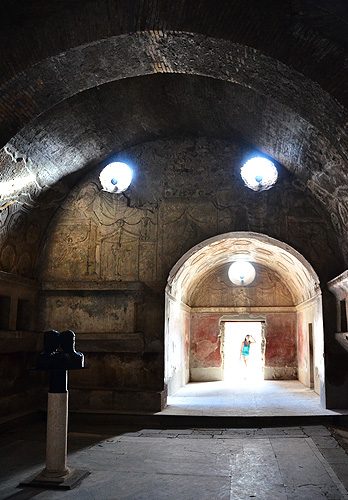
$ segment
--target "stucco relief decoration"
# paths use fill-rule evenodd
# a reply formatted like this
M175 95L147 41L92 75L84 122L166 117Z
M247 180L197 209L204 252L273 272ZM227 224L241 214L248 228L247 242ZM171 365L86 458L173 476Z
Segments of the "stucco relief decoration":
M70 220L64 220L54 233L50 244L50 248L52 252L52 256L50 260L50 267L48 271L48 275L60 275L72 279L75 277L88 275L88 241L90 233L90 225L84 221Z
M7 272L11 272L13 269L15 263L16 257L16 251L13 245L11 244L5 244L1 250L1 252L0 257L3 270Z
M59 255L70 255L75 262L65 265L64 271L68 277L126 281L148 281L165 280L171 268L190 248L209 237L231 231L254 231L268 234L290 244L296 240L296 249L305 255L318 254L321 240L327 245L329 234L322 226L322 214L319 208L315 211L308 189L293 185L292 175L282 170L282 176L273 189L262 193L262 203L260 197L251 190L241 188L242 182L238 172L243 150L238 144L204 138L190 139L160 140L136 146L127 151L131 164L136 164L138 169L126 196L102 191L97 172L92 172L67 198L60 208L48 234L42 277L46 279L61 279L58 275L59 265L54 264L55 259L59 260ZM66 225L69 231L74 226L82 233L88 231L87 237L80 242L80 255L74 256L73 248L67 241L58 243L54 234L64 230L58 227ZM267 264L267 248L262 247L258 256L259 263ZM49 248L53 249L56 244L58 249L51 256ZM239 252L249 249L243 246L235 249ZM235 167L231 169L231 157Z
M101 276L105 279L110 280L114 279L119 280L123 279L133 281L138 279L138 222L130 223L130 220L121 219L116 221L116 223L109 226L102 225L100 231L101 235L100 242L100 260Z
M40 227L38 223L34 221L28 225L28 228L25 237L26 242L30 245L31 245L37 242L39 238L40 231Z
M277 275L274 271L270 271L265 267L257 265L257 278L253 283L248 286L242 287L231 283L226 277L226 272L228 268L228 263L215 271L195 285L189 300L191 307L197 307L218 306L225 307L234 306L238 307L249 306L260 306L264 307L277 306L292 306L294 302L291 293L283 281Z
M162 266L165 272L168 269L194 244L205 239L215 225L215 212L212 205L210 207L202 204L196 204L185 209L180 204L169 204L164 206L160 213L162 232Z
M348 201L348 196L343 196L343 202L338 200L337 196L320 186L312 180L309 180L307 184L309 189L314 194L315 198L319 200L323 206L327 207L333 225L342 242L346 242L341 246L347 256L346 238L348 227L348 212L346 208ZM342 197L341 185L338 190L340 195Z
M140 278L155 279L153 266L149 268L149 264L154 261L157 219L149 210L141 210L128 206L127 199L100 190L94 181L83 186L67 200L59 217L58 225L54 228L50 242L50 249L53 253L49 262L49 267L44 272L45 279L57 279L58 270L64 271L65 277L73 277L77 279L92 278L121 281L134 281ZM70 259L65 259L68 254Z
M157 220L155 215L147 210L141 210L127 205L127 201L123 197L118 200L106 195L99 198L100 204L94 208L94 213L99 223L97 241L97 247L100 246L100 273L102 278L108 279L135 281L144 277L154 278L152 265L151 277L146 264L154 258ZM139 265L142 270L139 277Z
M174 148L173 145L167 145L168 155L169 160L164 165L164 175L163 182L165 198L198 198L204 196L208 196L213 197L219 189L226 188L226 166L230 164L231 158L239 154L234 145L228 144L222 151L217 144L207 144L206 140L202 138L197 138L194 142L187 140L183 141ZM228 186L235 185L236 181L235 171L228 171Z
M30 213L27 207L20 205L10 205L0 211L0 262L1 270L18 274L24 276L30 277L32 273L33 261L33 253L36 249L39 232L37 228L35 231L30 221Z
M18 258L17 269L18 274L20 274L24 276L28 276L32 267L32 258L29 252L22 252Z
M177 296L193 307L208 307L213 306L222 307L234 305L238 306L249 305L267 306L269 305L292 306L317 295L318 291L318 278L300 254L293 249L289 249L285 244L263 235L242 232L232 234L230 239L227 234L212 238L192 249L178 261L169 275L168 282L172 296ZM257 272L255 282L251 285L242 288L232 284L227 278L227 270L233 251L237 254L249 254L255 264ZM190 277L184 289L183 284L188 275ZM204 259L209 262L209 266L204 266ZM284 260L284 255L289 257Z

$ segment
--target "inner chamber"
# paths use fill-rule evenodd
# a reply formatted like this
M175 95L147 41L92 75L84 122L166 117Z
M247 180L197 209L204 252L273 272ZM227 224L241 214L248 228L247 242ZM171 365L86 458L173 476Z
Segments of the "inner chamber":
M248 368L248 376L259 382L263 380L297 380L320 395L323 403L323 382L324 376L322 363L323 335L321 295L316 274L302 256L282 243L267 236L253 233L229 233L206 241L190 251L174 266L168 281L166 303L166 381L170 395L189 382L201 382L224 381L234 384L244 378L243 364L239 360L241 344L247 334L251 333L257 342L251 346ZM254 281L246 286L235 284L228 278L228 270L235 255L240 255L242 250L257 271Z

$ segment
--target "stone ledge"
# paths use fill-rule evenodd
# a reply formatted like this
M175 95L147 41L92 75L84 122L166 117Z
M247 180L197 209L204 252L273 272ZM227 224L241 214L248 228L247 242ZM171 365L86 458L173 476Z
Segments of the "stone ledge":
M108 338L98 338L98 334L93 335L87 334L89 338L87 338L82 334L79 335L76 342L78 349L84 352L143 352L145 347L144 333L131 333L129 334L108 334Z
M35 352L39 351L42 346L43 341L43 337L41 333L36 332L22 331L14 330L16 331L4 330L0 330L0 353L28 352Z
M57 282L47 282L42 284L42 291L54 291L58 292L65 291L109 291L107 290L116 291L127 291L134 292L144 291L147 287L144 283L140 282L133 282L111 281L89 281L79 281Z
M327 285L330 291L335 295L338 300L342 300L345 299L348 293L348 270L346 270L338 276L328 282Z
M166 401L166 392L164 388L162 391L139 390L123 389L125 390L109 389L100 390L84 388L83 389L71 388L69 391L69 411L94 410L101 410L106 411L110 410L125 411L134 411L157 412L161 411L165 407Z
M348 352L348 333L344 332L340 333L336 333L335 335L335 338L339 344L341 346L345 349L344 350Z
M116 352L133 353L146 352L159 353L163 352L163 343L157 340L151 341L146 341L144 332L118 333L119 332L109 333L82 333L80 332L76 334L76 350L84 352ZM43 350L43 332L38 332L18 331L0 330L0 353L29 352L39 352Z
M10 421L27 415L29 416L36 412L47 398L47 390L40 386L34 386L19 392L7 395L2 395L0 398L0 407L1 429L6 420Z
M238 313L242 314L245 313L261 313L291 313L296 312L296 306L283 306L259 307L249 306L247 307L191 307L191 314L200 313L210 313L208 314L217 313L235 314Z
M41 286L40 282L14 274L5 272L4 271L0 271L0 281L4 281L14 283L16 283L34 288L39 289Z

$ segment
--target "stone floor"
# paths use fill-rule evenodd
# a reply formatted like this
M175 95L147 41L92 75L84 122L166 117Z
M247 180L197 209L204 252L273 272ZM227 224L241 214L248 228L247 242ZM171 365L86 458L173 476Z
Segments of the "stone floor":
M347 414L348 410L326 410L320 404L319 396L312 390L295 380L285 381L262 381L257 383L249 380L234 385L223 382L212 382L190 383L180 389L175 395L168 398L168 406L160 414L167 415L243 416L273 416L324 415L332 415Z
M41 470L44 464L45 424L40 422L0 437L0 499L24 500L32 498L39 500L223 500L317 500L321 499L334 500L348 499L348 456L324 426L238 429L125 429L102 426L91 429L81 425L79 431L72 429L69 434L69 465L76 468L90 470L90 475L71 491L42 490L30 487L17 487L20 481Z
M296 381L268 381L258 384L246 381L236 386L220 382L188 384L169 400L167 409L154 416L160 418L148 422L161 422L161 428L150 428L134 421L128 428L113 425L113 415L98 416L97 420L84 420L84 416L76 415L70 419L68 442L69 454L68 463L71 467L88 470L90 474L79 486L69 491L43 490L30 487L18 487L19 483L43 469L45 459L45 422L30 423L0 436L0 499L25 500L32 498L39 500L238 500L261 500L348 500L348 456L345 451L348 447L348 439L342 440L335 430L331 432L323 425L291 425L298 416L308 416L345 415L348 411L323 409L316 394ZM233 416L242 421L244 417L258 417L257 422L270 422L265 417L285 417L287 427L255 427L247 429L222 427L220 423ZM219 417L213 421L219 423L219 428L196 428L201 415ZM165 428L163 415L174 416L176 428ZM185 417L197 419L193 428L182 428ZM344 448L333 437L337 435Z

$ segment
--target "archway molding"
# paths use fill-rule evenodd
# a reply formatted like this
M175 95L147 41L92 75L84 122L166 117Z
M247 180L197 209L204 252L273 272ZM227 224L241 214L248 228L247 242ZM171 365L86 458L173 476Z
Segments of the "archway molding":
M319 278L310 263L298 252L287 244L263 234L251 232L231 232L212 237L196 245L182 256L169 273L167 288L167 293L186 304L190 288L196 281L200 280L207 270L207 264L210 268L228 262L232 262L235 255L243 254L251 261L265 265L279 274L284 280L286 279L293 296L294 304L297 305L317 296L320 291Z

